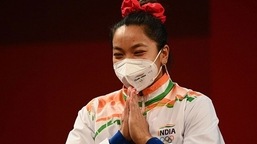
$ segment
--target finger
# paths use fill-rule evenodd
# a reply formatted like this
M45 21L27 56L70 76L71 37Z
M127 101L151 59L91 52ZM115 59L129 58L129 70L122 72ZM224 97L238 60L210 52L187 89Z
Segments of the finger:
M130 85L127 89L127 96L130 97L131 86Z
M131 140L131 138L129 132L129 124L128 126L129 120L129 104L128 99L130 98L128 98L125 104L124 110L122 114L122 121L120 130L122 134L127 140Z
M141 109L140 108L138 104L139 103L134 100L133 103L131 100L130 105L130 114L129 112L131 118L132 117L140 117L140 115L142 115Z
M134 97L137 95L136 90L135 88L131 88L131 96Z
M123 122L126 116L127 117L128 117L128 113L129 109L128 111L128 105L129 105L127 101L126 101L123 113L122 112L122 117L121 118Z
M131 95L129 103L130 110L133 110L138 107L138 98L136 97L138 97L136 93L136 90L135 89L131 89L130 94Z
M133 95L134 88L130 86L129 86L127 90L127 93L128 97L132 97Z

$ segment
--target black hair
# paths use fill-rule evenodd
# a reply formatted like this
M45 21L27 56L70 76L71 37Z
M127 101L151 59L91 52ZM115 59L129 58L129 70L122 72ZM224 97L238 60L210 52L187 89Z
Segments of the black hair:
M126 16L120 21L114 25L111 29L110 36L112 41L115 33L118 28L124 25L128 26L131 25L142 26L144 32L149 38L153 40L157 43L157 48L159 52L167 43L168 45L168 34L165 26L160 19L157 18L150 13L143 11L136 11L132 12ZM139 1L142 7L143 4L150 3L154 3L159 1L157 0L139 0ZM172 64L171 63L171 53L170 53L167 64L168 63Z
M156 42L158 50L161 50L167 43L168 36L167 31L164 25L161 21L161 20L157 18L151 14L147 12L143 11L135 11L133 12L132 12L126 16L120 21L114 25L111 29L111 39L113 39L114 34L118 28L124 25L128 26L131 25L142 26L143 30L148 37Z

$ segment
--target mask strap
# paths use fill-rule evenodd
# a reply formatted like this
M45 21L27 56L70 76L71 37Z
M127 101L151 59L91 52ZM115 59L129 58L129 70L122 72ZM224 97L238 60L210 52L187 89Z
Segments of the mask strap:
M154 64L162 51L162 48L158 53L153 62Z
M162 69L162 66L164 65L162 65L159 70L157 74L153 79L153 81L158 77ZM162 51L162 48L158 53L154 61L153 60L153 64L154 64Z
M154 79L156 79L156 78L160 73L162 69L162 68L164 65L165 71L169 77L170 77L167 67L167 65L165 64L163 65L161 66L159 71L157 75ZM159 56L163 49L161 49L158 53L153 63L155 63L155 62Z
M166 64L162 65L165 67L166 74L170 77Z

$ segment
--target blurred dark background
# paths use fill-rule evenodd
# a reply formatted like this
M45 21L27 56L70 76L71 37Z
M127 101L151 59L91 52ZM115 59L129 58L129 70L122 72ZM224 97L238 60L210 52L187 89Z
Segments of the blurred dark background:
M117 1L55 0L20 1L16 0L1 0L0 5L0 115L0 140L2 144L25 143L50 144L65 143L68 133L72 129L77 113L88 101L97 96L103 95L121 88L121 84L116 77L112 68L112 49L109 37L109 29L113 24L121 19L120 10L121 0ZM254 135L257 131L255 105L257 101L256 96L256 52L257 22L256 18L257 10L257 2L253 0L239 1L205 0L189 1L161 0L166 9L167 20L166 24L170 37L169 42L171 49L172 63L168 65L172 80L185 87L199 91L207 95L213 100L220 122L220 128L226 143L240 143L249 144L254 142Z
M4 44L40 42L87 41L96 41L94 40L102 41L108 39L109 29L114 23L119 21L121 17L120 10L121 0L111 1L98 1L76 0L73 1L69 0L43 0L33 1L29 0L21 1L6 1L1 3L1 37L0 42ZM163 0L162 2L166 9L168 17L167 23L170 35L175 37L194 36L209 35L209 2L205 0L200 0L196 2L192 1L193 0L179 2L174 0L173 1Z

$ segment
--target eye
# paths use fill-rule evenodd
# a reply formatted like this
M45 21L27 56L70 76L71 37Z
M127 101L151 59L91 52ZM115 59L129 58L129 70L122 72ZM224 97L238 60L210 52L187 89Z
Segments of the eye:
M135 56L143 56L144 55L146 51L140 50L136 51L134 53Z
M124 54L120 52L116 52L112 55L116 58L114 59L122 59L124 55Z

